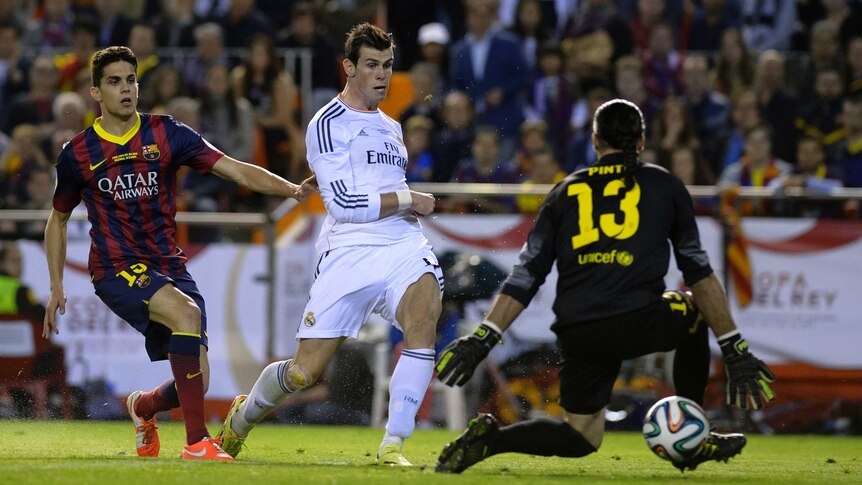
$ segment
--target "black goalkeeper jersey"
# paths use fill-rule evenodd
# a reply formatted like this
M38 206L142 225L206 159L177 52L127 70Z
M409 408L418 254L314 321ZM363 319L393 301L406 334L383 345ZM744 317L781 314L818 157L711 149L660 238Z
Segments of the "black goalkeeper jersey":
M612 316L639 309L659 300L665 288L664 277L668 269L671 247L686 284L691 285L712 273L707 254L701 247L690 196L682 183L662 167L649 164L642 165L635 171L633 188L626 190L622 172L622 158L618 153L602 157L597 164L573 173L554 187L545 200L520 255L520 259L500 291L527 306L556 262L559 275L553 309L557 319L553 329Z

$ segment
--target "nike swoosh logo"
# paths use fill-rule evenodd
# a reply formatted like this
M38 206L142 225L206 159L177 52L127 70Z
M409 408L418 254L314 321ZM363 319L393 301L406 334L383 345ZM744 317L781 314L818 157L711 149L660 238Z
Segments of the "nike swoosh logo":
M202 371L198 371L197 373L191 374L192 373L187 373L186 378L188 379L192 379L202 374Z
M92 171L94 170L103 164L107 159L103 159L103 160L94 165L92 164L89 165L90 170Z
M194 452L190 450L186 449L185 452L186 454L197 457L202 457L206 454L207 450L205 449L199 450L201 451Z

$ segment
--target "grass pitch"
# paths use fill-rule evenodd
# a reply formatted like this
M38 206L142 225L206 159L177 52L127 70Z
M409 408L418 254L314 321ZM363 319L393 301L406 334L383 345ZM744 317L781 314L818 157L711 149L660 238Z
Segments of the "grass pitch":
M245 449L234 463L188 463L178 459L183 443L184 430L181 423L160 424L161 458L141 459L136 456L131 422L66 422L0 421L0 482L18 485L62 483L89 484L191 484L205 483L245 485L255 483L348 483L354 485L375 485L379 483L471 483L522 483L646 484L650 483L815 484L862 483L862 438L810 436L751 436L743 453L726 464L710 462L701 465L697 471L683 474L648 451L639 433L608 433L600 452L581 459L548 458L514 454L496 455L458 475L435 474L433 470L440 448L458 434L443 430L417 431L405 446L405 454L416 466L408 470L375 466L375 454L383 430L371 428L261 425L252 432Z

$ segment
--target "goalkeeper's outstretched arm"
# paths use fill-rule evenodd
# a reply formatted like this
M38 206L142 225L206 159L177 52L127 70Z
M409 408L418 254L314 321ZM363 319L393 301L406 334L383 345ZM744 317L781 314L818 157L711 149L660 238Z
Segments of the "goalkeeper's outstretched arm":
M776 378L768 366L749 351L747 343L740 334L732 318L726 296L720 283L714 273L691 286L695 304L717 337L724 359L727 378L727 403L741 408L754 410L759 409L767 402L772 400L775 396L769 385Z
M502 338L502 334L524 309L524 305L510 296L501 293L496 296L492 305L484 320L470 335L458 339L450 343L440 354L435 367L440 380L450 386L456 385L463 386L472 376L476 368Z

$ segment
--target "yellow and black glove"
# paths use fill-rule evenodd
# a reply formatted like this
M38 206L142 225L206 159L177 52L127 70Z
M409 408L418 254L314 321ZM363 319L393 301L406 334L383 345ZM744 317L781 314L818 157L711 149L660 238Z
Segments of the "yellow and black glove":
M470 379L479 363L484 359L495 345L501 341L501 331L493 323L486 321L477 327L473 334L458 339L447 345L440 354L435 367L439 379L448 386L462 386Z
M775 376L766 364L752 354L748 349L747 343L741 336L737 330L720 338L718 342L722 352L725 364L727 379L727 403L734 405L742 409L756 410L762 408L765 403L776 397L768 384L774 382Z

